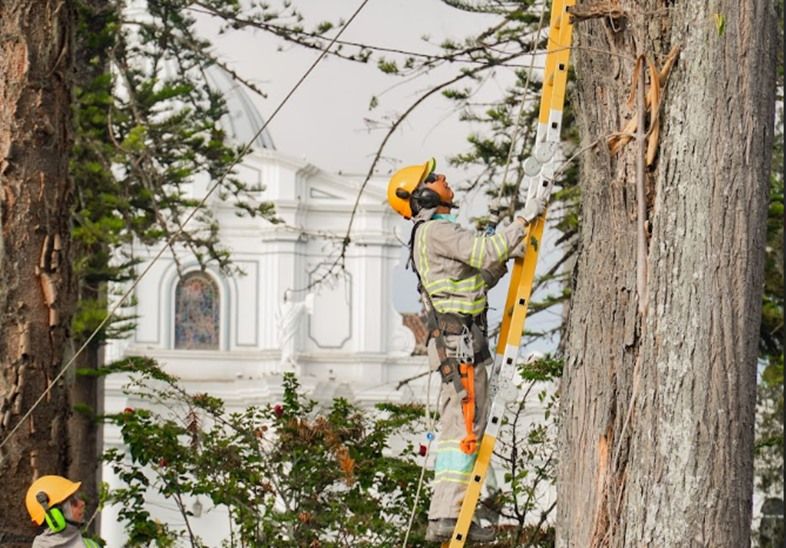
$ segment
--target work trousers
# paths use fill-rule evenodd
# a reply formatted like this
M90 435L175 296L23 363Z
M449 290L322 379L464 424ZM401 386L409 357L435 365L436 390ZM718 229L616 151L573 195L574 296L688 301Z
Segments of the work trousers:
M452 383L443 383L441 387L440 417L436 451L435 472L431 502L428 519L457 518L467 489L477 453L469 455L461 450L460 443L467 434L461 402ZM475 410L474 429L479 445L487 419L488 407L487 367L493 359L487 359L474 365ZM477 325L472 327L473 347L475 354L479 354L488 343ZM439 359L435 345L435 340L431 339L428 346L429 364L433 371L439 367ZM445 341L448 348L455 349L459 336L445 335Z

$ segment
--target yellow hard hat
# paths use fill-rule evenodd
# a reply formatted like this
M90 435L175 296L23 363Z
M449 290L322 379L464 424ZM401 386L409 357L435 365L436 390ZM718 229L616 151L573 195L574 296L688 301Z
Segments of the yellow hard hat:
M420 183L424 181L428 175L432 173L436 166L436 161L432 158L423 164L414 165L405 167L395 172L392 176L388 184L387 195L390 207L406 219L411 219L412 213L410 199L413 193Z
M43 523L45 517L45 513L41 504L37 501L36 496L39 492L45 492L48 498L48 504L50 507L62 503L77 492L81 486L81 482L73 482L63 477L56 475L46 475L35 480L26 493L25 504L33 522L39 525Z

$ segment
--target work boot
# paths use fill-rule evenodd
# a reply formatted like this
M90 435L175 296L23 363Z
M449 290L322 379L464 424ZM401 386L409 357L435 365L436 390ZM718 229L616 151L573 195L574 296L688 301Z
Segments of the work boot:
M430 520L426 533L426 541L433 542L442 542L450 540L456 525L457 520L452 518L441 518L443 519ZM468 540L474 542L483 543L492 542L495 538L495 530L491 527L482 527L473 521L469 529Z

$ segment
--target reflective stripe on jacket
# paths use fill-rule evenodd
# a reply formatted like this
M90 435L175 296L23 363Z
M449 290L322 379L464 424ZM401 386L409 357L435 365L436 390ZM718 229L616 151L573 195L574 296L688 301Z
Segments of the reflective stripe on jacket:
M499 265L504 263L524 237L524 226L517 221L501 229L493 236L479 234L447 220L428 220L417 229L414 245L413 256L422 283L438 313L455 313L472 316L482 313L486 305L486 290L497 281L489 278L488 271L499 271Z

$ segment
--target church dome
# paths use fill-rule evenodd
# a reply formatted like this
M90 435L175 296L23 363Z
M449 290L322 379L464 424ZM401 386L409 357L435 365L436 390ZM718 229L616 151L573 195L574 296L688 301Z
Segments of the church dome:
M233 79L230 74L217 65L212 65L205 70L208 85L214 90L221 93L226 103L227 113L222 117L220 122L227 135L229 141L236 146L245 146L264 125L264 120L241 84ZM251 149L275 149L270 133L266 129L254 138Z

